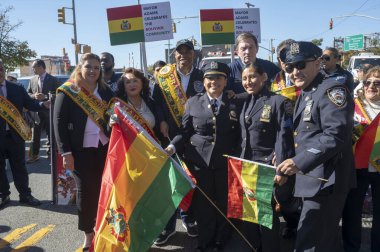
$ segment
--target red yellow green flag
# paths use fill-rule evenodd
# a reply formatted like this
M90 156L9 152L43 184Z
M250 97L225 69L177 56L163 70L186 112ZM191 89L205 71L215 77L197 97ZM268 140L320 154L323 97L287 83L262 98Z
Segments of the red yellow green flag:
M288 98L288 99L292 101L296 101L301 91L299 88L293 85L285 88L275 90L275 89L272 89L272 91L283 96ZM273 88L273 86L271 87Z
M144 34L144 30L141 5L133 5L135 6L120 7L107 9L107 14L111 45L116 45L141 42L145 40Z
M233 157L228 157L228 202L227 217L239 219L259 224L271 229L272 227L273 212L271 204L273 185L273 179L275 175L275 169L269 168L258 163Z
M191 180L175 161L166 155L164 151L143 128L136 123L128 114L116 107L115 112L120 122L113 126L105 168L103 175L96 225L96 231L92 249L96 251L121 251L140 252L147 251L164 228L183 198L194 186Z
M202 45L225 44L234 44L234 16L233 9L213 9L211 10L200 10L201 33Z

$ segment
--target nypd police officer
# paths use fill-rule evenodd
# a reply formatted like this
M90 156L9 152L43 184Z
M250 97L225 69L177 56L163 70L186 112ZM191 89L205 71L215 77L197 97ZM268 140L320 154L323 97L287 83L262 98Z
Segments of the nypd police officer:
M303 198L303 207L299 223L295 247L295 251L341 251L342 249L339 237L339 222L348 191L354 186L355 182L354 164L351 143L353 120L353 102L346 86L332 78L324 79L320 71L320 57L323 51L311 42L295 42L287 47L286 58L286 72L288 72L293 83L302 90L296 103L293 117L295 156L278 165L277 170L288 175L296 174L295 195ZM303 174L326 179L327 181L322 181Z
M198 187L209 196L219 209L226 213L227 203L227 161L223 154L228 154L233 155L237 153L236 149L239 139L239 127L238 116L239 105L229 99L223 92L227 82L227 77L229 73L228 65L213 61L204 66L204 78L203 82L206 93L197 95L191 98L187 101L181 127L180 134L176 136L166 150L170 155L176 150L183 154L183 158L192 173L196 178ZM193 200L194 210L199 232L197 251L203 251L211 247L216 251L222 247L228 232L228 227L226 222L223 218L200 192L196 191Z

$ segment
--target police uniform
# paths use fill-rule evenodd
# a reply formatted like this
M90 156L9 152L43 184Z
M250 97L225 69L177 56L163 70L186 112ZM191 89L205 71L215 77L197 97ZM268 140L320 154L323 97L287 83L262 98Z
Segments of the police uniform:
M293 155L292 118L292 103L284 97L269 91L264 87L258 94L248 96L244 104L240 117L241 137L242 137L241 148L241 158L271 165L274 153L276 153L277 164ZM253 223L238 221L234 221L245 236L254 247L260 247L262 251L280 251L279 228L279 217L274 213L272 230ZM249 247L243 248L246 244L242 241L242 247L238 251L251 251Z
M195 95L187 101L181 127L180 134L175 137L172 142L176 150L183 153L183 158L192 173L196 179L198 187L204 191L224 213L226 213L227 203L227 161L223 154L236 155L240 133L239 124L239 105L233 100L228 99L224 93L221 97L220 103L217 109L211 104L210 97L207 93ZM199 231L198 246L204 249L209 246L213 246L213 243L223 243L227 234L227 224L223 217L219 214L207 199L197 190L193 199L193 205ZM218 63L212 67L213 61L204 68L205 75L214 70L223 74L227 78L229 70L227 65L222 63Z
M348 192L355 184L354 162L351 143L354 105L346 86L336 81L332 78L324 79L322 74L318 73L312 82L304 88L296 103L293 117L295 157L292 158L296 166L302 174L328 179L328 183L296 173L295 196L303 198L303 207L299 223L295 247L295 251L342 251L339 236L339 222L346 197ZM290 46L290 50L286 53L286 65L312 58L318 59L322 52L320 48L309 42L296 42Z
M326 78L334 78L336 81L341 83L345 85L352 94L354 90L354 80L352 74L348 71L343 69L340 65L336 64L336 71L332 73L329 73L325 70L321 70L321 72L325 77Z

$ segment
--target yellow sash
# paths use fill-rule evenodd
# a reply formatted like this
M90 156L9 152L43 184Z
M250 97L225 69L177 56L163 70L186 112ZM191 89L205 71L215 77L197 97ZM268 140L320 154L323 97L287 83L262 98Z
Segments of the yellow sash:
M107 128L107 123L105 119L105 113L107 109L107 103L101 100L94 95L89 93L86 89L77 87L73 82L68 81L63 84L57 89L57 93L62 92L69 96L86 114L91 119L92 119L97 126L103 131Z
M126 112L138 123L157 141L158 141L157 137L155 136L154 132L147 122L132 106L121 99L117 97L113 97L109 103L109 108L107 111L108 114L111 115L114 113L114 108L117 103L119 103L121 108L122 109Z
M31 130L24 119L23 118L21 114L18 110L9 100L2 96L0 96L0 115L8 124L10 126L20 135L20 137L26 141L30 141L32 138L32 134Z
M286 84L284 79L283 79L280 71L275 77L271 85L271 91L274 92L281 90L285 88L286 88Z
M176 72L176 64L171 64L173 65L168 64L161 69L158 75L158 81L162 91L165 100L177 126L180 127L185 108L185 104L187 100L186 94L182 87Z

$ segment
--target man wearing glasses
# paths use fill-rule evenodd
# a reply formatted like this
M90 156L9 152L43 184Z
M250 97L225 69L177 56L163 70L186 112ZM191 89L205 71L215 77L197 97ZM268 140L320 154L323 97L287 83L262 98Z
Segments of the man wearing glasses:
M332 47L327 47L323 52L323 54L321 58L322 60L322 66L323 68L322 73L328 78L333 78L337 81L346 85L350 92L351 93L353 92L354 88L354 82L352 74L346 70L343 69L338 63L340 60L340 55L337 49Z
M294 195L303 199L303 207L298 225L295 246L295 251L342 251L341 242L339 238L339 222L348 191L355 185L355 178L354 161L351 142L353 122L354 103L346 86L333 78L325 78L320 72L320 67L322 50L311 42L294 42L286 50L285 69L294 84L302 90L296 104L293 118L294 128L294 139L296 155L292 158L284 161L277 166L277 171L289 175L296 174L296 179ZM326 179L324 181L315 178Z

